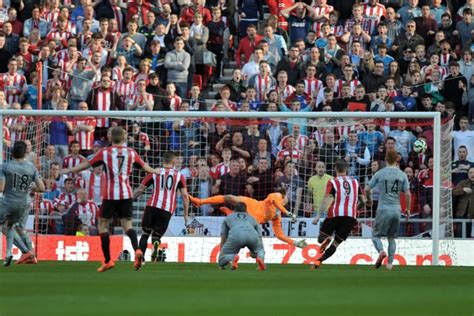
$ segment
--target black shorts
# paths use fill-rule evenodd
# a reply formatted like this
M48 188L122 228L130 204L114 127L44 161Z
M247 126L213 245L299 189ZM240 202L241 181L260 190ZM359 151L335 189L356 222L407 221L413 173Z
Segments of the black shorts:
M167 229L171 218L172 214L162 209L149 206L148 205L145 209L142 219L142 227L144 231L152 231L158 235L163 236Z
M357 222L355 218L348 216L337 216L339 217L327 218L325 219L320 229L320 233L327 234L325 235L331 236L335 231L335 235L342 239L342 240L346 240L353 228Z
M133 200L131 199L126 199L124 200L104 200L101 206L101 213L100 217L106 219L112 219L116 216L121 219L131 219L133 214L133 208L132 210Z

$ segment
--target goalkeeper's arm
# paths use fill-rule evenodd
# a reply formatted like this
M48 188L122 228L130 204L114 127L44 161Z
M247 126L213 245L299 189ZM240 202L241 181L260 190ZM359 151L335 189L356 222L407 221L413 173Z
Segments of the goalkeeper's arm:
M275 235L278 239L282 241L291 245L293 245L300 248L303 248L307 246L307 244L305 240L297 241L294 240L285 235L283 232L281 224L281 217L279 217L272 220L272 228Z

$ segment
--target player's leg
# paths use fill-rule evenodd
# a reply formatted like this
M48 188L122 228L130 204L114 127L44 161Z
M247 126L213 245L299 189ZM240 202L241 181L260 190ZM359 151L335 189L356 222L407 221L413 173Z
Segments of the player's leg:
M20 239L21 243L25 246L24 250L20 248L22 255L18 260L16 263L19 264L36 264L37 260L35 256L32 251L32 243L30 238L27 232L24 228L22 224L18 224L15 228L15 234L16 238Z
M133 227L132 219L133 215L133 199L127 199L125 200L120 200L116 211L120 220L121 225L125 233L129 238L135 253L134 269L137 271L140 269L143 261L143 254L139 247L137 234Z
M171 213L161 209L156 209L153 219L152 227L153 227L152 241L153 245L152 261L156 261L158 257L159 249L161 242L162 237L165 233L169 225L171 217Z
M375 264L375 268L377 269L381 266L383 261L387 256L387 254L383 248L383 244L382 243L381 238L387 236L387 233L389 225L390 215L389 211L380 208L377 212L373 232L373 237L372 239L374 246L379 254Z
M259 266L259 270L266 270L266 267L264 261L265 257L265 253L263 245L261 238L258 234L255 234L247 244L248 249L249 248L251 257L256 259L256 261Z
M234 204L239 202L240 201L238 196L228 195L217 195L204 199L200 199L190 196L189 197L191 202L197 207L208 204L220 204L229 203Z
M14 236L14 232L13 225L7 222L6 229L6 254L5 259L3 264L6 267L10 266L13 258L12 251Z
M113 219L109 218L99 217L99 233L101 240L101 246L104 258L104 262L101 267L98 268L98 272L103 272L107 270L112 269L115 265L111 259L110 252L110 238L109 231L110 225ZM105 215L107 214L102 214Z
M139 243L139 247L143 254L144 257L145 255L148 243L148 240L151 234L152 234L153 210L151 207L147 206L145 209L142 219L142 234Z
M237 269L237 263L239 258L238 253L243 246L242 241L240 234L229 234L227 239L220 251L218 262L220 268L223 269L230 263L232 263L232 269Z
M346 240L353 228L357 222L354 218L346 216L344 217L337 217L333 219L333 224L335 228L335 236L333 241L329 247L325 249L325 250L316 261L314 267L317 268L321 265L321 263L331 257L336 251L339 245Z
M318 243L320 243L320 247L317 254L321 255L326 250L327 246L331 243L332 239L332 236L336 228L336 219L334 218L326 218L323 222L320 228L320 231L318 237Z
M400 214L396 213L392 213L394 214L391 214L390 224L387 232L388 244L388 262L386 267L389 269L392 269L394 257L396 250L396 240L395 240L398 236L399 229L400 223Z

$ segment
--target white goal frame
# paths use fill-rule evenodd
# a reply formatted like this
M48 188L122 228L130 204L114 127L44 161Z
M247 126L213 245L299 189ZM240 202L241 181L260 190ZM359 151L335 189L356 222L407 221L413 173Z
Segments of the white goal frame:
M64 111L52 110L0 110L0 139L3 140L3 116L16 116L20 115L37 117L38 116L55 117L53 116L85 117L89 116L98 117L130 118L139 116L164 119L167 118L193 118L197 117L208 118L264 118L268 119L275 118L283 119L300 118L307 118L311 119L324 118L348 118L371 119L389 118L398 119L402 118L407 119L432 119L434 123L434 136L433 155L435 162L433 169L434 180L433 189L432 244L432 265L436 266L439 265L439 241L440 211L441 167L439 163L441 160L441 114L438 112L219 112L191 111L187 112L173 111L153 111L149 112L133 111L88 111L68 110ZM3 153L3 142L4 141L0 141L0 153ZM0 154L0 162L3 162L3 154ZM2 252L2 242L0 242L0 255Z

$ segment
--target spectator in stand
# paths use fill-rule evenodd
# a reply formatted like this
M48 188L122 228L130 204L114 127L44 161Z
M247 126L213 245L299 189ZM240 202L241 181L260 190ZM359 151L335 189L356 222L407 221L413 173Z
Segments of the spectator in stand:
M87 99L87 103L91 110L106 111L122 109L122 101L119 95L111 86L112 81L110 77L104 76L101 79L101 85L98 87L92 90ZM108 127L111 127L111 118L98 118L94 132L94 140L104 140L107 134ZM124 72L124 79L120 81L115 87L116 91L120 91L123 95L124 88L127 84L125 81L128 81L129 86L133 84L131 80L132 69L126 69Z
M302 77L304 72L303 71L303 67L304 65L300 58L300 51L296 45L294 45L290 48L288 56L281 59L276 68L275 74L279 74L278 73L283 70L287 72L288 78L288 83L293 86L296 86L298 79Z
M165 67L168 71L167 76L167 83L175 83L178 94L180 97L184 98L187 92L188 80L188 72L191 62L191 58L190 54L184 51L184 41L182 37L177 37L174 42L175 49L167 53L165 57Z
M326 193L327 184L333 177L326 173L326 167L323 161L318 161L316 164L316 174L309 179L307 183L307 189L308 191L306 197L305 217L313 217L312 215L316 212L315 220L325 216L327 209L320 209L323 200Z
M97 221L99 212L99 208L97 204L93 201L89 199L88 194L86 189L82 188L77 190L77 198L76 202L72 203L69 212L74 212L82 224L90 228L90 235L94 236L98 234L97 227Z
M218 7L212 7L212 21L208 21L206 25L209 31L209 39L207 47L212 52L216 55L216 66L213 70L213 76L210 82L217 82L222 74L222 64L224 53L224 34L226 30L226 23L222 19L222 10Z
M424 45L424 40L421 36L416 33L416 22L413 20L409 20L406 24L406 33L400 33L396 38L393 45L392 44L392 49L400 55L409 47L412 51L415 51L416 46L420 45ZM412 1L419 1L417 0L409 0Z
M204 1L202 0L193 0L189 2L189 5L182 9L181 14L181 21L186 23L191 24L196 16L196 15L200 14L201 15L203 19L203 23L206 24L212 20L211 15L211 11L210 13L209 9L204 6Z
M471 235L472 227L472 219L474 219L474 167L471 167L468 171L468 179L462 181L457 184L453 191L453 195L458 198L458 201L454 218L459 218L468 219L466 226L466 237L469 238L474 237ZM455 237L465 237L462 234L460 225L456 223L455 226Z
M71 89L69 94L70 110L76 110L79 102L87 99L88 96L92 89L92 79L97 75L97 70L92 63L90 58L87 59L74 55L67 67L67 72L72 74ZM89 65L89 69L85 68Z
M415 18L419 17L423 14L421 10L418 6L419 0L409 0L408 3L398 10L397 14L399 17L402 24L402 28L408 30L408 23Z
M263 8L263 4L262 0L243 0L238 2L238 13L240 18L239 27L239 34L242 39L247 33L248 36L248 27L251 25L257 25L258 21L263 21L264 15Z
M292 160L285 163L283 171L283 175L277 178L275 184L275 191L277 188L281 188L285 189L287 198L288 200L285 206L288 210L297 215L301 209L303 205L303 191L305 184L302 180L298 175L296 171L295 164Z
M472 43L472 34L474 30L474 24L472 20L472 10L471 8L467 8L463 10L463 19L456 24L456 31L454 31L454 35L458 36L460 39L462 48L465 49L471 47L466 47L468 43Z
M68 153L68 146L69 148L68 139L68 135L72 130L72 122L68 121L67 117L57 117L52 120L49 124L49 128L50 134L49 133L50 140L50 144L53 145L58 149L58 153L61 158L64 158ZM64 111L68 109L68 100L63 99L58 102L58 111Z
M38 29L40 33L40 37L42 38L46 37L48 30L48 22L41 17L41 15L39 7L35 6L31 12L32 16L32 17L26 20L25 21L23 25L23 36L27 38L28 38L32 29Z
M468 172L470 168L474 167L474 162L467 160L468 154L468 150L466 146L462 145L458 147L457 153L458 155L458 160L452 162L452 180L454 185L456 185L462 181L468 179Z
M97 118L91 117L80 117L74 121L72 133L79 146L79 151L82 156L87 157L92 153L92 149L94 141L94 133L97 123ZM88 106L86 102L80 102L77 108L81 111L88 111Z
M404 162L408 162L408 156L412 149L413 143L416 139L412 132L405 129L407 124L406 119L398 119L397 124L397 129L389 132L388 136L393 137L396 142L396 149L398 153L402 156Z
M433 42L433 38L435 34L438 29L438 24L435 19L431 15L430 6L426 4L421 7L421 16L413 18L416 24L416 33L422 37L427 48Z
M250 186L249 191L252 192L251 197L257 200L261 201L265 199L269 194L274 192L273 182L274 184L273 175L269 163L268 159L263 157L258 159L255 170L251 174L247 181Z
M257 34L257 30L255 25L252 24L247 26L247 36L240 40L238 47L235 53L235 60L238 68L240 68L249 61L252 54L260 43L263 37ZM244 55L243 61L242 59L242 55Z
M252 87L256 89L257 94L256 97L257 101L262 101L266 100L268 93L276 87L276 82L275 77L271 76L270 67L267 61L261 60L259 64L259 74L254 75L250 77L248 83L248 87Z
M469 129L469 123L468 118L464 116L459 119L459 126L461 128L457 131L452 131L451 134L453 141L454 161L459 160L458 151L463 144L466 148L470 149L474 148L474 131ZM469 150L468 153L467 160L474 161L474 150Z
M285 9L281 11L281 15L287 19L289 28L289 33L290 43L293 44L298 40L303 40L306 38L314 17L315 17L315 13L314 8L307 4L303 2L297 2L292 6ZM294 14L291 13L294 12Z
M240 168L238 160L234 159L230 161L229 172L220 177L212 188L212 194L227 195L234 195L241 196L245 195L247 181L246 176L240 175Z
M43 178L47 178L49 176L50 172L50 167L53 162L60 164L62 164L62 159L57 155L56 150L54 145L47 145L44 151L44 155L40 156L40 169L41 175Z

